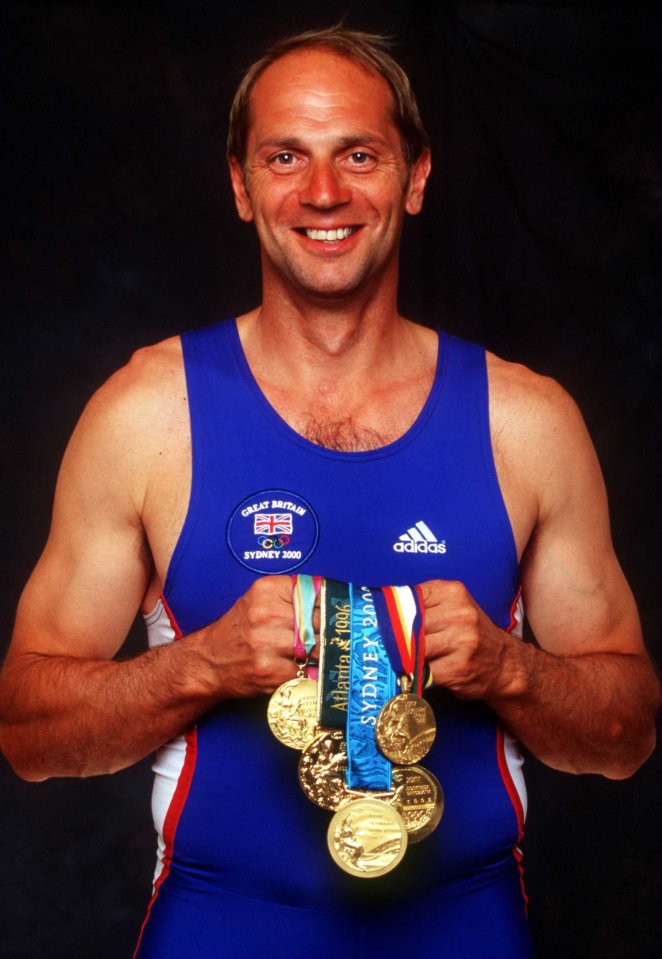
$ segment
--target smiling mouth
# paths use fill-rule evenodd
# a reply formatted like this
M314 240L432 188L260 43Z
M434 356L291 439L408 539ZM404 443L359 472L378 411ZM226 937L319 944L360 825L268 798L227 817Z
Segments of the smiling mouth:
M313 229L301 228L296 231L313 240L331 243L346 239L355 233L359 230L359 226L349 226L335 229Z

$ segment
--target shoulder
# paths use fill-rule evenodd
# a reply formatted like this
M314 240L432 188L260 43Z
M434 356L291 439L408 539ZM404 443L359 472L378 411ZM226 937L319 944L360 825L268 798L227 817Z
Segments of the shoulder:
M84 411L79 426L91 428L116 425L124 427L126 436L139 432L157 429L166 424L170 416L181 406L186 404L186 385L179 337L172 337L156 344L142 348L135 352L127 363L113 374L92 396Z
M577 406L564 388L555 380L550 377L540 374L521 364L507 361L491 353L486 352L490 398L495 414L506 418L517 412L534 418L563 417L577 413Z
M107 490L124 490L123 495L130 496L135 504L140 498L155 465L166 447L188 441L188 407L180 341L175 337L137 351L125 366L112 375L92 396L82 414L67 447L60 477L64 483L96 482Z
M548 443L553 444L555 440L562 441L566 432L586 434L583 419L576 403L567 391L554 379L537 373L522 365L506 361L488 352L487 364L490 400L490 414L492 429L495 437L520 443L524 441L535 442L538 449Z
M144 347L136 351L127 363L111 376L95 395L92 400L98 404L148 402L152 399L166 399L173 389L177 390L185 383L183 365L181 341L179 337L171 337L156 344Z
M546 509L559 508L581 490L602 490L602 479L595 451L579 408L568 392L554 379L536 373L521 364L512 363L488 353L487 364L490 395L490 422L495 458L508 468L517 470L519 481L536 495L541 519Z

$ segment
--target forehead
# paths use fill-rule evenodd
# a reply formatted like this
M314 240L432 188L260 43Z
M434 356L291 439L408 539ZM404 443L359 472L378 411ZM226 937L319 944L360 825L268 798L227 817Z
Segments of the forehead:
M386 127L397 136L393 119L393 94L387 82L381 75L330 49L321 47L305 49L287 54L269 66L256 82L251 95L250 136L259 140L267 129L281 128L283 133L302 124L315 129L343 123L369 129L377 127L384 134Z

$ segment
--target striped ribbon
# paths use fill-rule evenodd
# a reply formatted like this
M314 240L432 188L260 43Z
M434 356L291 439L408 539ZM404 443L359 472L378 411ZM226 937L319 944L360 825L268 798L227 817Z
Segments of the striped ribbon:
M305 663L314 647L316 641L313 623L313 616L316 598L320 591L323 577L304 574L292 575L292 599L294 610L294 650L296 659ZM310 678L317 679L317 667L308 667L308 674Z
M413 691L421 696L424 685L430 685L429 674L425 662L425 625L424 606L420 586L386 586L372 589L373 598L382 639L392 667L398 676L406 675L413 680Z

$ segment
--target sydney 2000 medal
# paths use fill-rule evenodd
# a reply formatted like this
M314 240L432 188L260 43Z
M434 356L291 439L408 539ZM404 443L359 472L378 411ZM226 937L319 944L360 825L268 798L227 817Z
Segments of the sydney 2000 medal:
M398 765L409 765L419 762L429 751L436 734L436 722L432 707L419 695L423 686L425 629L424 606L419 588L399 587L385 587L374 591L374 600L384 641L393 669L400 677L400 692L384 705L378 717L375 728L377 743L382 754Z
M378 745L382 753L393 762L403 766L419 762L428 752L435 738L436 732L436 721L432 708L426 700L415 694L408 692L402 692L385 704L378 717L375 730Z

